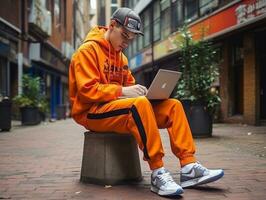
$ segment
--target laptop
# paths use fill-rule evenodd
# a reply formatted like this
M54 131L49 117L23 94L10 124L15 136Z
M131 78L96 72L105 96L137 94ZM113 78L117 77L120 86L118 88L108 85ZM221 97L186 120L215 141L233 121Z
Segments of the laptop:
M169 98L177 83L180 78L182 73L181 72L168 70L163 69L159 69L159 70L156 75L151 84L146 95L147 98L151 100L158 100L167 99Z

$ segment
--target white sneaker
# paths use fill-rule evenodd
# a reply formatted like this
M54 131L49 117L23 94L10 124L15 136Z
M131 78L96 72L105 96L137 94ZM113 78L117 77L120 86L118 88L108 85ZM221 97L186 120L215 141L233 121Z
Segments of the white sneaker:
M184 188L191 187L208 183L213 182L223 177L224 173L225 172L221 169L214 170L210 170L203 166L199 163L192 163L190 164L185 166L181 169L181 173L180 177L181 187Z
M151 191L157 193L158 195L165 196L170 196L179 195L183 193L183 189L177 184L175 182L169 172L165 169L162 169L156 173L152 173L151 178Z

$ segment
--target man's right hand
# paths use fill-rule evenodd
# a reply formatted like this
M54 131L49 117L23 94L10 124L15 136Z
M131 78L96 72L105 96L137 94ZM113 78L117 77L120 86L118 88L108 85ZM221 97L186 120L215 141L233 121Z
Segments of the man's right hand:
M147 93L147 88L144 86L138 84L136 85L124 87L122 87L122 97L128 98L132 98L140 96L145 96Z

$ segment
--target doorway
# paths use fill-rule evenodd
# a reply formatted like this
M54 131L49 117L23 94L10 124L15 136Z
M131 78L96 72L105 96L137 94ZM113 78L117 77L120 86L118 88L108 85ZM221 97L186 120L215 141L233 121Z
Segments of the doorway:
M266 120L266 47L265 49L266 43L266 37L265 39L266 30L263 31L259 32L258 32L255 38L256 38L256 48L257 62L259 70L259 80L260 78L259 87L259 91L260 109L260 119L262 120Z
M244 105L243 98L243 84L244 86L243 80L244 82L243 75L244 60L243 49L243 41L242 37L238 37L234 39L232 43L231 59L231 63L229 71L229 98L231 103L229 105L229 115L232 116L243 115L243 109Z

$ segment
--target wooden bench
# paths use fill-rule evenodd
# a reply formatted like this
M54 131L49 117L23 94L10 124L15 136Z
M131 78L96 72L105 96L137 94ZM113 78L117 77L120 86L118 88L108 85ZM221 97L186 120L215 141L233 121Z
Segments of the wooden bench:
M127 182L134 181L138 181L142 180L142 177L140 163L137 144L134 137L129 134L105 133L97 133L88 131L84 133L85 136L82 162L81 171L80 181L86 183L92 183L104 185L110 185L121 184Z

